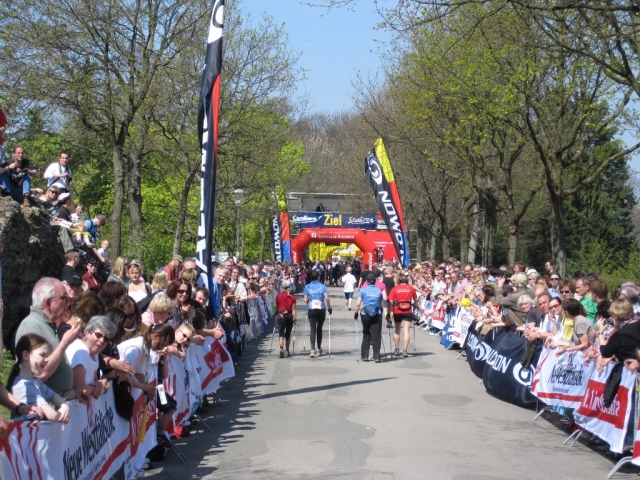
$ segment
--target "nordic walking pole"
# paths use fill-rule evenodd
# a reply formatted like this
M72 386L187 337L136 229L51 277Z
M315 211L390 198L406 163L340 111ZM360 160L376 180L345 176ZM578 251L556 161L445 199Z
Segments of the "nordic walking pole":
M294 321L293 335L292 348L293 353L295 354L295 347L296 335L297 325L297 321Z
M329 354L329 358L331 355L331 314L328 314L329 326L329 348L328 350Z
M416 337L415 326L415 322L413 325L413 336L414 350L414 354L416 351Z
M360 355L358 353L359 336L358 333L358 321L356 317L355 321L356 335L356 347L355 349L356 353L356 357L358 363L360 359Z
M308 310L305 314L305 328L304 339L303 352L306 351L307 332L308 314Z
M269 353L273 352L272 351L272 347L275 334L277 322L274 322L274 329L272 335L272 337L270 345Z

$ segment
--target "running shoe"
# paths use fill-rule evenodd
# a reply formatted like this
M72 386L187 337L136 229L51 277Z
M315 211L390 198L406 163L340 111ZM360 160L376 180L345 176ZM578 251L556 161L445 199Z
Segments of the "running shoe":
M315 350L311 350L310 353L310 358L314 358L316 357L316 353Z
M394 355L397 356L401 356L401 354L399 350L397 349L395 349Z
M316 351L316 355L317 357L321 356L323 352L321 348L319 346L318 349Z
M285 353L285 357L288 358L291 356L290 352L287 350Z
M284 351L281 347L280 351L279 358L284 358L285 354L284 355Z
M408 352L409 351L405 350L403 352L403 358L407 358L409 355L408 356Z

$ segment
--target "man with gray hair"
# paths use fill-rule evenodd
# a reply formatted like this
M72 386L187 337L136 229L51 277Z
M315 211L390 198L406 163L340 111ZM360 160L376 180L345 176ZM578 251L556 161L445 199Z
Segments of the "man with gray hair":
M631 282L625 282L622 286L619 294L619 298L627 300L632 303L633 307L634 314L640 313L640 295L636 285Z
M59 342L57 337L55 319L61 317L67 307L68 296L62 282L53 278L46 277L39 280L33 287L31 312L20 324L16 334L16 344L24 334L32 333L44 337L51 346L52 352L48 358L47 364L38 378L43 381L51 388L68 399L74 396L65 395L72 390L73 380L72 370L65 357L65 349L79 336L81 329L80 323L65 333Z

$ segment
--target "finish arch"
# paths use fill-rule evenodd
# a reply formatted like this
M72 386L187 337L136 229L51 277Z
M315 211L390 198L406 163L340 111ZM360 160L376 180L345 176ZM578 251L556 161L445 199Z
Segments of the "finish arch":
M292 263L301 263L303 258L302 253L311 243L318 242L325 242L354 243L363 253L363 264L372 265L375 259L376 246L372 239L368 237L363 230L352 228L306 228L295 238L291 241L291 255Z

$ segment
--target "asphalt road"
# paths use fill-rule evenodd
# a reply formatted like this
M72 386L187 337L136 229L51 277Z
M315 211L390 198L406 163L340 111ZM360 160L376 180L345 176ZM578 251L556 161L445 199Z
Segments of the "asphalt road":
M247 354L230 384L233 389L219 391L225 405L210 407L204 417L213 432L198 428L194 434L177 442L190 462L184 467L172 452L144 478L287 479L438 479L465 480L604 479L615 463L586 440L578 442L573 448L561 444L567 435L554 414L547 414L533 423L534 412L510 405L490 396L469 369L464 358L456 359L458 352L444 350L435 338L418 329L415 354L411 343L409 359L387 358L381 364L356 362L354 313L345 310L341 289L331 288L334 313L331 319L331 357L327 337L323 342L324 355L318 358L309 358L308 340L304 351L304 321L299 322L294 355L287 359L279 359L275 339L273 352L269 354L270 334L248 344ZM636 478L638 470L628 468L612 478ZM383 337L388 351L390 341L384 328ZM299 299L298 308L303 309L304 303ZM328 337L328 321L324 330Z

